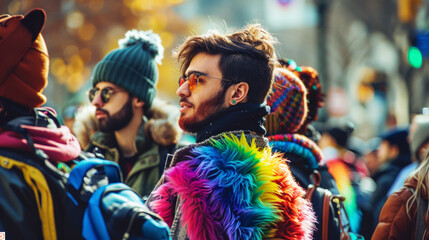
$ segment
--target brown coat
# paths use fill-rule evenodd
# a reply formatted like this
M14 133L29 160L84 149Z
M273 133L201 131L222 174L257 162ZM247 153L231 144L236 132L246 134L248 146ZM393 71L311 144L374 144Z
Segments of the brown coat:
M379 222L372 237L372 240L377 240L396 239L400 240L407 239L411 240L415 239L416 219L416 204L413 204L410 213L411 218L407 216L406 206L408 199L412 196L413 192L410 188L415 189L416 187L417 181L414 177L410 177L404 184L404 187L391 195L386 202L381 211L379 218ZM427 230L425 238L426 240L429 236L429 227L427 223ZM424 192L423 196L427 199L427 196Z

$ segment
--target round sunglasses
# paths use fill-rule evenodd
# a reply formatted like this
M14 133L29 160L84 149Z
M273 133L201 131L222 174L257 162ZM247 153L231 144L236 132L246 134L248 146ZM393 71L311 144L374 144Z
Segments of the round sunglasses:
M190 73L188 77L182 76L179 79L178 84L179 82L179 87L183 85L184 83L188 81L188 87L189 91L192 91L196 89L198 85L199 81L199 77L202 76L209 78L211 78L221 80L232 82L234 82L234 81L222 78L219 78L206 75L199 73Z
M94 100L97 93L100 92L100 96L103 103L108 103L113 95L118 92L123 92L126 90L115 90L111 88L107 87L102 89L101 90L97 88L93 88L88 91L88 97L91 103Z

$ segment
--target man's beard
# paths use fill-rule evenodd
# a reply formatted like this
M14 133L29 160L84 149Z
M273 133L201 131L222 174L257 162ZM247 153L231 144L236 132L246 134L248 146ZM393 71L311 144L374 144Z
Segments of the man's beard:
M128 100L120 110L116 113L111 116L108 112L102 109L97 109L98 111L102 111L106 114L106 118L102 119L99 120L99 127L100 131L105 132L111 132L123 129L125 127L129 124L134 115L133 113L132 106L132 100L130 97Z
M209 119L214 115L220 112L225 110L224 104L225 100L225 96L226 90L220 90L214 97L205 101L200 104L193 115L189 117L179 117L179 126L184 130L191 133L196 133L200 129L207 124ZM202 120L196 120L196 116L203 116Z

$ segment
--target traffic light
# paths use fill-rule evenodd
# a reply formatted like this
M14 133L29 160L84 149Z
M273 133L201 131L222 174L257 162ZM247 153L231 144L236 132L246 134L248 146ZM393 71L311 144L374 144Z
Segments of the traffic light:
M413 67L418 69L419 68L422 66L423 60L422 54L418 47L414 47L416 46L412 46L410 47L409 47L407 56L409 64Z
M429 31L417 31L414 36L414 40L412 41L412 45L409 47L407 56L409 64L413 67L416 68L421 68L424 59L428 59L429 57Z

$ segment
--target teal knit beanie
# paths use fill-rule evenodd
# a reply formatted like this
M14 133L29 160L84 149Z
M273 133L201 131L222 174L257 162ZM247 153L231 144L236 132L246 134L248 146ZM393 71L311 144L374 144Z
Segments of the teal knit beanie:
M124 89L132 95L145 102L145 110L148 110L151 106L156 93L156 85L158 78L158 69L156 63L161 64L164 49L161 44L161 40L159 36L151 31L143 31L131 30L126 33L125 38L118 41L119 48L112 51L105 56L95 67L91 78L93 87L100 81L110 82Z

